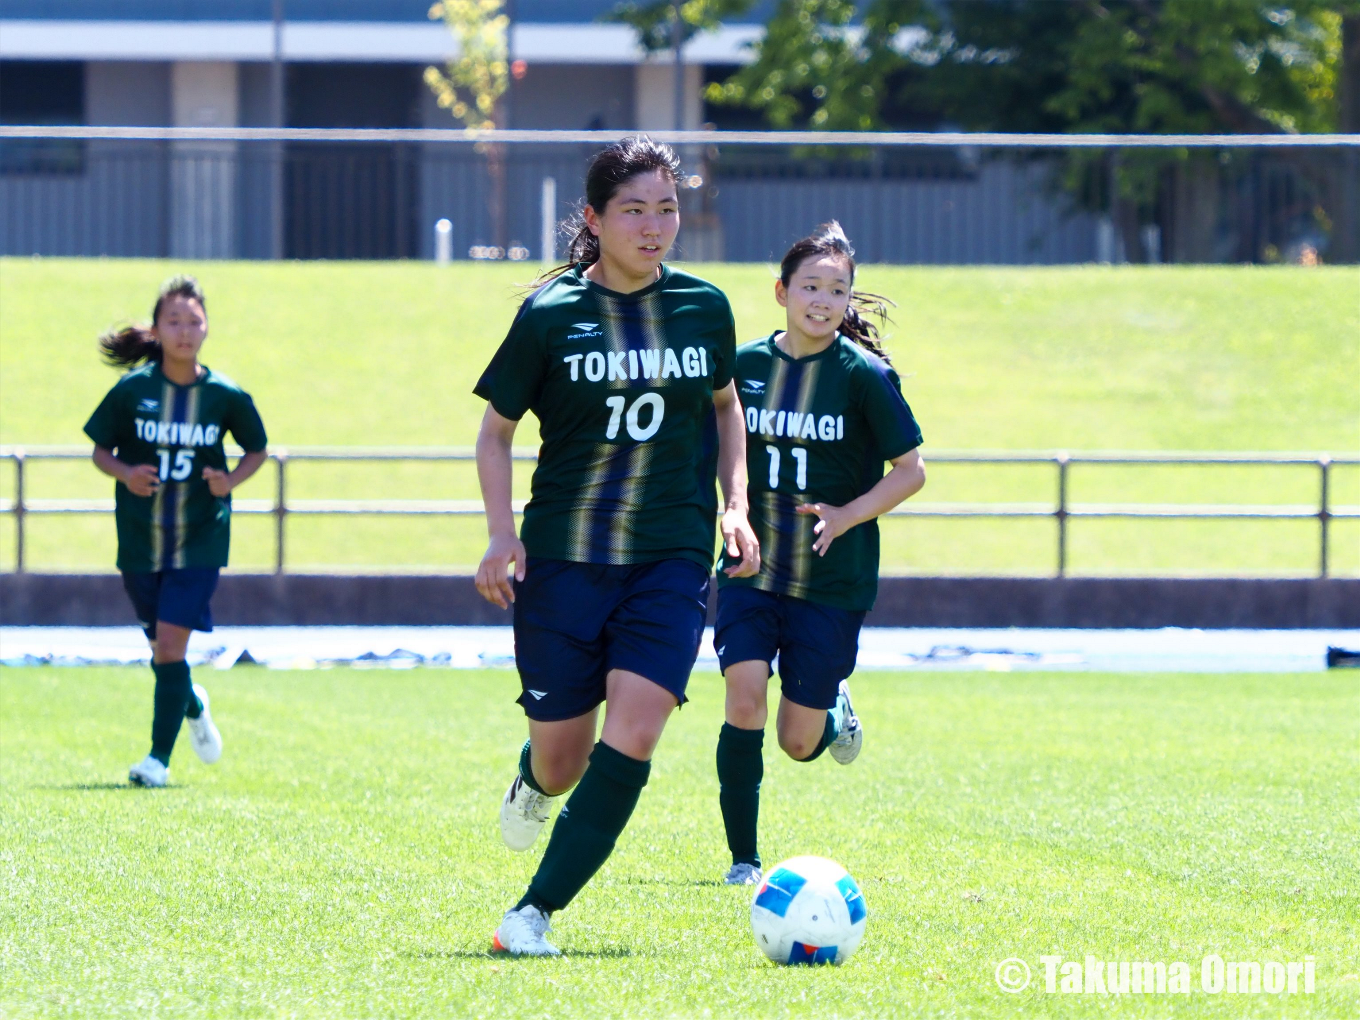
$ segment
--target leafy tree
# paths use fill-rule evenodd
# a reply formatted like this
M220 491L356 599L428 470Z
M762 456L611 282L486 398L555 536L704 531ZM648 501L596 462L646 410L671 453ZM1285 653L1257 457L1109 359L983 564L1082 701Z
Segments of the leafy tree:
M942 0L872 0L860 10L853 0L780 0L753 63L710 91L709 100L761 108L774 126L856 130L891 127L894 106L924 107L944 119L978 130L1041 131L1228 132L1319 131L1336 127L1342 7L1355 0L1294 0L1285 7L1257 0Z
M438 0L428 11L431 20L442 20L455 39L458 49L456 56L448 61L445 71L430 65L424 73L424 81L435 95L438 106L448 110L470 130L497 128L504 117L502 99L508 87L508 17L502 13L503 0ZM486 157L487 172L490 180L489 210L494 244L504 250L508 245L508 220L505 146L501 143L481 143L476 149Z
M951 122L970 130L1035 132L1258 133L1329 131L1360 116L1360 0L1063 0L868 0L780 0L751 64L707 91L709 101L754 107L775 127L832 130L874 130ZM1190 153L1128 151L1113 173L1114 153L1075 153L1066 160L1064 185L1090 207L1112 210L1132 259L1142 258L1139 224L1153 218L1171 172L1209 174ZM1315 158L1295 160L1296 169L1342 212L1356 204L1342 169ZM1333 228L1335 254L1353 258L1354 213ZM1118 179L1113 203L1107 185Z
M508 86L508 17L501 12L504 0L440 0L429 9L430 20L443 20L458 45L457 55L448 61L445 71L430 65L424 73L424 81L435 95L439 106L446 109L470 129L491 129L497 126L499 103Z
M638 32L640 44L651 53L673 48L676 14L678 8L682 44L701 32L718 28L725 20L747 13L756 0L676 0L654 0L650 2L638 3L629 1L618 4L603 20L631 25Z

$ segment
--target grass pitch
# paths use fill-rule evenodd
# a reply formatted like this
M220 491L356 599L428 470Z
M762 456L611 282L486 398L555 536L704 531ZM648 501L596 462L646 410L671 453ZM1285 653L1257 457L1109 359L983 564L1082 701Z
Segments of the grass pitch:
M1355 813L1360 697L1353 675L862 674L855 701L866 723L865 752L853 766L798 765L768 751L761 838L767 862L810 851L840 860L862 883L871 914L861 951L845 968L791 969L769 966L754 947L745 914L750 892L717 885L726 862L712 761L722 702L718 677L700 674L661 743L650 785L612 860L554 925L563 960L519 962L487 955L489 933L529 878L540 854L513 855L499 844L495 814L523 733L512 671L202 671L227 747L220 766L202 767L182 739L166 791L126 788L125 768L145 752L152 688L147 669L40 669L0 672L0 1016L550 1016L1350 1017L1360 1014L1360 824ZM1047 995L1037 957L1053 952L1070 959L1190 961L1194 993L1162 996ZM1199 960L1209 952L1242 961L1317 960L1312 995L1213 995L1198 990ZM1006 957L1027 959L1037 983L1014 997L997 990L993 969Z
M1360 450L1360 389L1350 384L1360 367L1360 271L1353 267L1146 267L950 268L867 265L857 283L898 302L888 345L925 435L925 459L941 449L1196 450ZM253 392L275 446L470 445L485 405L469 392L510 323L531 265L463 263L214 263L0 258L0 443L85 443L80 427L117 376L98 362L94 339L114 323L144 319L162 278L191 269L205 284L212 326L203 359ZM1318 565L1316 521L1197 522L1072 520L1068 566L1074 574L1308 574ZM289 525L289 566L468 570L480 560L486 539L480 519L295 518ZM1055 568L1055 529L1051 520L916 520L885 523L884 568L891 573L1046 574ZM1317 504L1316 468L1080 467L1072 472L1070 499L1081 502ZM472 465L357 466L293 463L287 491L294 499L477 498ZM1057 488L1053 467L950 467L933 464L921 500L1053 503ZM32 517L29 521L29 569L110 569L114 558L112 523L102 518ZM741 340L769 333L784 321L772 295L772 269L759 265L687 266L720 286L731 298ZM107 498L113 485L86 463L31 466L29 498ZM232 566L265 570L274 563L270 521L237 517ZM1332 570L1360 575L1360 520L1333 522ZM1360 468L1337 468L1332 479L1332 503L1360 505ZM273 498L271 468L238 491L243 498ZM13 557L12 528L0 528L0 567ZM538 440L532 420L516 436L521 446ZM12 473L0 470L0 498L12 495ZM517 474L517 496L528 496L528 467Z

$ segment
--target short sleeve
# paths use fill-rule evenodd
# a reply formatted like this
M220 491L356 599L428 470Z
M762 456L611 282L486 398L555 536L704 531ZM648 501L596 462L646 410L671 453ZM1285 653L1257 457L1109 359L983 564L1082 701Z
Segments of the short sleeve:
M736 334L735 323L730 306L724 301L723 309L726 315L726 325L719 339L713 388L716 392L724 388L734 379L736 362Z
M120 406L122 402L120 388L114 387L103 399L85 425L83 431L96 445L109 449L117 447L119 440L121 420Z
M263 422L249 394L241 392L233 403L229 419L224 423L238 444L248 453L265 451L267 444L267 436Z
M498 414L508 419L517 421L537 403L546 375L546 357L543 341L530 314L532 297L523 303L505 338L475 386L474 394L488 401Z
M899 376L888 363L875 358L861 374L863 410L876 443L885 460L892 460L920 446L923 441L922 434L911 410L901 393Z

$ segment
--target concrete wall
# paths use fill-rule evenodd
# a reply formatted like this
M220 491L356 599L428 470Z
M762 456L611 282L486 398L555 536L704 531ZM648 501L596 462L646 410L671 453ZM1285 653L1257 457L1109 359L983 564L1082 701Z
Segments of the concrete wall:
M1206 579L884 578L877 606L867 619L870 626L985 627L1336 629L1360 627L1360 579ZM478 597L469 576L370 576L226 574L213 601L214 620L223 625L509 625L511 616ZM28 575L0 574L0 625L129 625L136 622L117 575Z

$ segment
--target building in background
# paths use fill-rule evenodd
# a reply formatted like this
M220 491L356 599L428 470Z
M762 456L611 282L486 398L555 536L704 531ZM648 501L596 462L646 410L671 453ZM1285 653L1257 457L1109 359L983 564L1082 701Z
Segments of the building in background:
M4 139L0 141L0 254L151 256L182 258L431 258L435 222L451 220L454 252L544 254L544 179L556 181L554 219L564 218L578 200L590 146L519 144L499 147L411 142L118 141L105 139ZM429 0L284 0L281 32L274 29L275 0L0 0L0 123L34 125L346 128L446 128L458 126L421 81L425 67L445 60L454 43L444 24L428 19ZM820 220L835 216L845 224L864 260L909 263L1056 263L1122 260L1122 242L1107 214L1109 181L1082 195L1061 184L1058 154L1014 151L990 157L969 147L825 150L724 147L682 150L688 176L679 253L683 259L771 260ZM636 130L760 127L755 112L705 104L702 91L747 61L774 2L685 45L678 74L672 53L646 54L631 27L600 21L617 0L509 0L512 59L521 63L504 103L511 128ZM1221 261L1320 240L1310 234L1316 200L1290 165L1240 160L1175 187L1142 242L1152 260Z
M425 67L445 60L454 44L445 26L428 18L429 0L285 0L279 44L285 95L281 119L274 111L272 78L276 47L272 0L118 0L95 5L81 0L5 0L0 6L0 121L11 124L122 126L260 127L386 128L455 127L421 80ZM229 142L146 144L43 141L5 144L0 164L0 251L82 254L166 254L187 257L387 257L428 254L427 223L444 215L454 220L456 249L498 241L472 177L479 159L406 145L331 146L289 144L278 170L278 148ZM507 127L648 130L702 126L704 77L746 59L744 44L760 35L759 23L731 25L695 40L684 50L682 124L676 125L675 66L670 54L648 57L629 26L599 22L614 0L513 0L512 58L523 62L506 98ZM563 205L571 201L582 155L573 151L512 166L524 182L546 168L564 174ZM539 237L536 203L518 202L502 228L501 246ZM67 221L82 212L88 225Z

